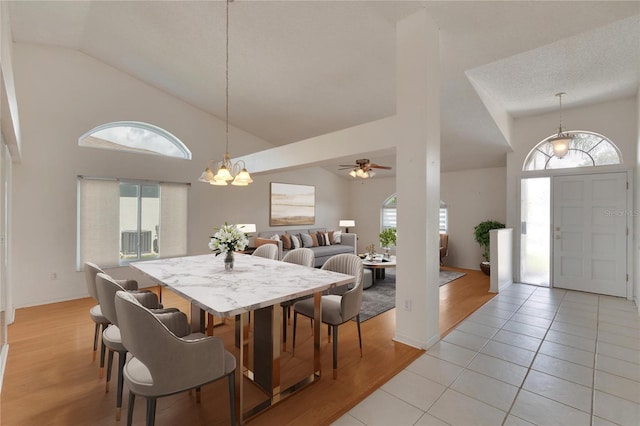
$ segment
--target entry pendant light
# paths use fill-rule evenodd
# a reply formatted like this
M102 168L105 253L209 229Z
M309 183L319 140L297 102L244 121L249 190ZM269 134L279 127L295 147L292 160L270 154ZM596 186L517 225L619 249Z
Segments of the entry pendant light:
M232 164L228 151L229 139L229 3L234 0L226 0L226 74L225 74L226 88L225 131L226 145L225 154L222 161L215 162L216 175L214 175L210 166L215 161L209 161L205 170L201 175L198 180L212 185L221 186L226 186L230 182L235 186L246 186L253 182L244 162L241 160Z
M558 130L557 135L553 137L548 140L553 146L553 151L555 156L560 159L567 155L570 145L573 138L570 134L563 132L562 123L562 96L566 94L565 92L561 92L556 94L559 99L559 109L560 121Z

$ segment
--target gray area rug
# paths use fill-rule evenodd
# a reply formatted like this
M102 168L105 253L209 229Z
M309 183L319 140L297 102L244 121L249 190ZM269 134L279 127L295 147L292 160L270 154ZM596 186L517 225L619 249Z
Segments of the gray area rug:
M360 314L360 321L363 322L371 318L389 310L395 307L395 272L391 269L387 269L385 279L376 279L375 284L371 287L363 291L363 299ZM440 280L439 285L441 286L465 275L464 273L440 270Z

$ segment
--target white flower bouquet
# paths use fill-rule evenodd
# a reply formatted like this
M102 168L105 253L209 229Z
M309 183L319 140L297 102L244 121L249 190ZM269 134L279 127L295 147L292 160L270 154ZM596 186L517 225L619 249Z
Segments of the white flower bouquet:
M213 229L216 231L209 243L209 247L217 256L221 253L225 253L242 250L248 245L248 239L246 234L241 231L233 224L230 225L225 222L223 227Z

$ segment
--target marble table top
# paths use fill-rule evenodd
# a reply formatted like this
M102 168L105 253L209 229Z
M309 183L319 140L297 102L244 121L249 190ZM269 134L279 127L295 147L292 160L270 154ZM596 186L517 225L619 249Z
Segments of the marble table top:
M232 317L241 313L273 305L354 281L353 276L267 259L260 257L236 253L233 271L224 271L224 255L217 256L213 254L164 259L131 263L130 266L140 271L157 283L167 287L208 312L221 317Z

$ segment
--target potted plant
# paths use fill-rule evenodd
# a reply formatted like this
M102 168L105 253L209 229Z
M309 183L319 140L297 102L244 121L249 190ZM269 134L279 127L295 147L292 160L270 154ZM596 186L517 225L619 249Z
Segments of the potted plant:
M485 220L474 227L474 235L475 239L482 248L482 257L484 260L480 264L480 268L485 274L490 275L490 261L489 263L490 255L489 251L490 249L490 231L494 229L500 229L505 228L505 224L492 220Z
M389 251L389 246L395 246L396 242L396 228L390 227L392 228L385 228L379 235L379 239L381 247L385 248L385 258L390 258Z

